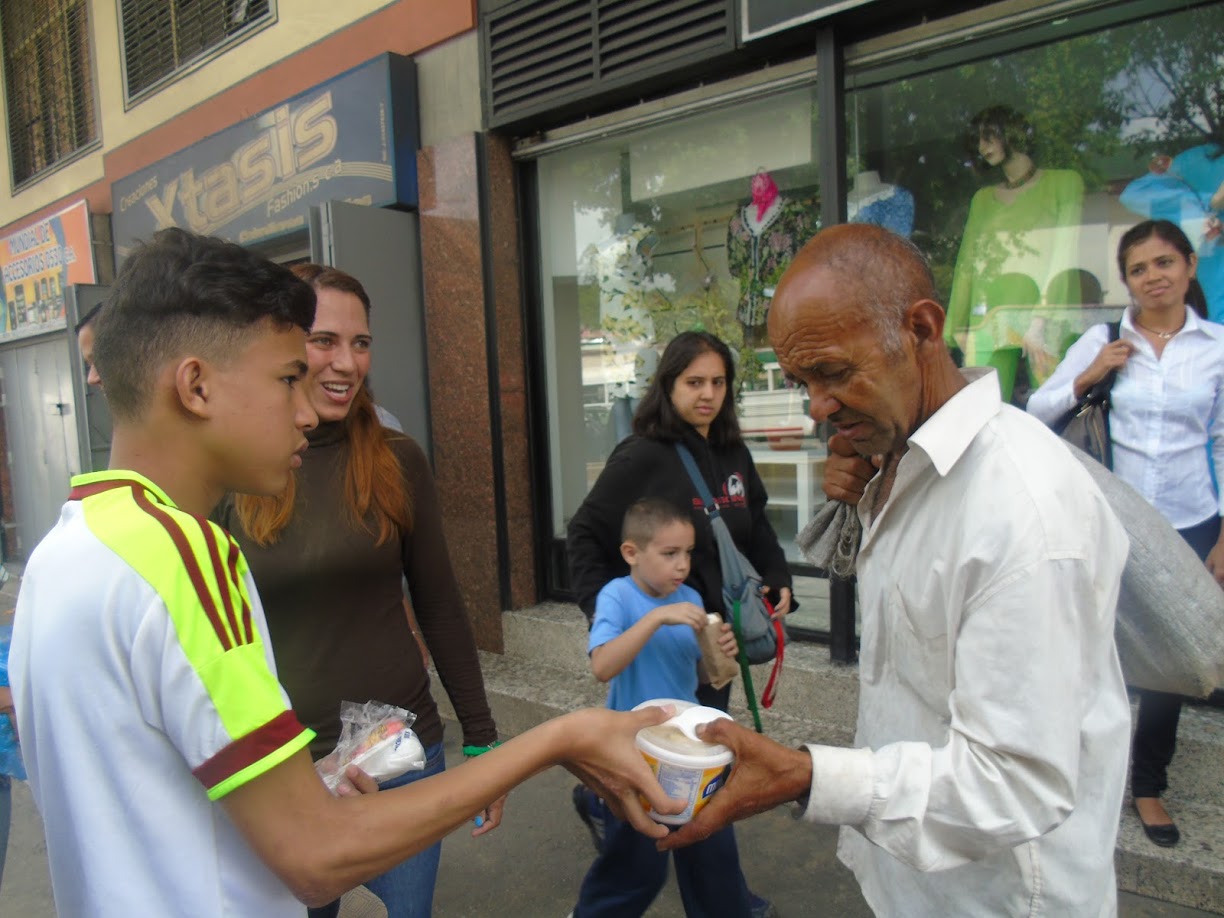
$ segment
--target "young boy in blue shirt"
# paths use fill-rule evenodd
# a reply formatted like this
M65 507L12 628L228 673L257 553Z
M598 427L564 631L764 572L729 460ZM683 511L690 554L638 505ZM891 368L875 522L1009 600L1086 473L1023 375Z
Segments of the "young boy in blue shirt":
M607 707L626 712L645 700L667 698L696 702L697 665L701 657L697 636L708 624L700 595L684 583L689 573L695 536L689 512L660 499L649 498L638 501L628 509L623 523L621 552L631 573L608 583L598 595L588 647L593 674L602 682L610 683ZM641 916L666 882L668 854L657 850L655 842L609 814L602 849L585 877L573 918ZM687 918L747 918L750 914L749 893L740 870L734 834L728 826L703 842L675 851L677 880ZM724 624L718 647L732 659L738 650L730 625Z

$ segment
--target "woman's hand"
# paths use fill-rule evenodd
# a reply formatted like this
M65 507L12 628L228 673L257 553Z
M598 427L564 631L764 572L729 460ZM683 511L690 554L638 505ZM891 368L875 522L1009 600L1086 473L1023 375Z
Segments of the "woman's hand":
M1132 343L1120 339L1106 344L1087 368L1077 376L1074 382L1074 393L1077 400L1083 398L1090 388L1102 380L1111 372L1123 367L1135 349Z
M1208 571L1215 579L1220 586L1224 588L1224 541L1218 541L1209 552L1205 561L1205 565Z
M788 587L783 586L778 588L779 601L775 604L772 620L778 620L789 614L791 607L792 595L792 590Z
M504 795L488 806L480 815L482 821L480 825L473 829L471 833L472 837L477 837L489 833L498 827L501 823L505 805L509 795Z

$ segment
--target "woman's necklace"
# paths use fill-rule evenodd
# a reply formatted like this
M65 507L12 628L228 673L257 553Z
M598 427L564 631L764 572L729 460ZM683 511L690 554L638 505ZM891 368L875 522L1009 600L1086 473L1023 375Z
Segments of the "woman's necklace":
M1159 331L1151 328L1139 322L1137 317L1133 319L1135 325L1162 340L1166 341L1170 339L1184 328L1185 322L1185 318L1183 315L1183 321L1177 328L1170 331Z
M1007 189L1014 190L1019 188L1031 180L1035 175L1037 171L1037 164L1031 163L1029 168L1025 173L1015 180L1009 179L1004 173L1004 184Z

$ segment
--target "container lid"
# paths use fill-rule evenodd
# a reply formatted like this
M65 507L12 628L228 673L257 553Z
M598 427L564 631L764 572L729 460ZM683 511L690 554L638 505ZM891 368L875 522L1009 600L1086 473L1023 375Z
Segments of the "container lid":
M725 713L717 709L695 705L689 702L660 701L645 704L666 703L675 703L677 708L677 714L662 724L644 728L637 733L639 737L662 748L681 755L702 757L729 754L730 750L726 746L716 743L708 743L689 735L682 725L677 723L683 713L685 722L694 723L706 723L716 719L727 718Z

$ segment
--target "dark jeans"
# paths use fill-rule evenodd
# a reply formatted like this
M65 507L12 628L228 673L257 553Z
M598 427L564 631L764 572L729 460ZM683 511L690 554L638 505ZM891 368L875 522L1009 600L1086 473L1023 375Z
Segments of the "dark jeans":
M440 862L441 842L437 843L364 884L386 906L389 918L428 918L432 912L433 896ZM438 743L425 748L426 764L422 770L408 772L379 784L380 792L403 786L443 772L445 768L444 744ZM325 906L308 909L308 918L337 918L341 902L337 900Z
M1131 788L1133 797L1160 797L1168 787L1167 770L1175 753L1177 732L1183 697L1179 695L1140 689L1139 693L1139 707L1132 749ZM1218 539L1221 525L1219 517L1214 517L1202 523L1178 532L1201 559L1205 558Z
M704 706L715 708L724 712L728 710L732 682L720 689L716 689L707 683L699 684L696 695L698 703Z
M583 881L573 918L635 918L647 910L666 882L669 853L657 851L655 840L645 836L607 812L605 844ZM738 852L732 827L726 827L705 840L674 852L677 881L687 918L749 918L751 913L748 889L739 866Z

